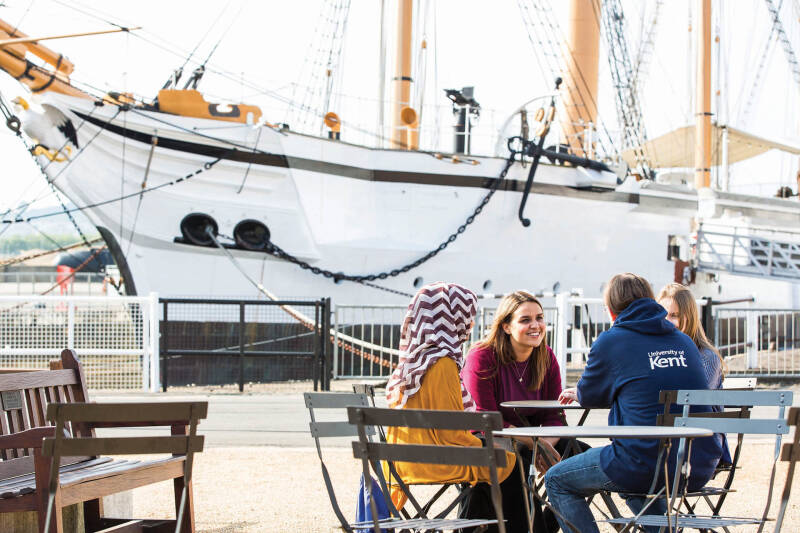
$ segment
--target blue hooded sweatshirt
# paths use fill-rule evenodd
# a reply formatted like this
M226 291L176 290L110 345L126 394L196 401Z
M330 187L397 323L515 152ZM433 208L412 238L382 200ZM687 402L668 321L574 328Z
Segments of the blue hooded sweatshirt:
M663 413L663 405L659 403L659 392L663 390L708 389L699 352L693 341L665 319L666 313L663 307L650 298L643 298L634 301L618 315L611 329L601 334L592 346L583 375L577 385L578 400L583 407L610 408L608 425L656 425L657 414ZM601 451L601 468L610 479L628 491L643 492L650 488L658 455L659 441L655 439L617 439ZM721 455L721 445L718 438L708 437L695 440L692 447L689 489L694 490L704 485L711 477ZM675 441L671 454L670 476L673 472L678 445ZM691 412L708 412L711 407L697 406Z

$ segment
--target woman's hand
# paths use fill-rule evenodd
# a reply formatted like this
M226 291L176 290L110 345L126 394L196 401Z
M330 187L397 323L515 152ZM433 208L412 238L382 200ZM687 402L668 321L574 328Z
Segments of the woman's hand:
M561 394L560 394L558 399L559 403L563 405L575 402L578 402L577 391L578 390L574 387L562 390Z
M527 449L532 450L534 445L532 437L524 437L518 436L513 439L523 446L529 448ZM516 426L509 424L508 428L516 428Z
M539 475L540 476L544 475L550 467L561 460L561 456L555 449L550 439L541 438L538 442L540 448L536 456L536 468Z

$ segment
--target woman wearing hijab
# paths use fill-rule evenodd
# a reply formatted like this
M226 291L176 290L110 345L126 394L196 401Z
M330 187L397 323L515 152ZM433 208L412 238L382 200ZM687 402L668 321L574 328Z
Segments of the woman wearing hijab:
M462 345L468 337L476 315L477 299L472 291L456 284L439 282L423 286L411 301L401 331L399 362L387 385L387 399L390 407L398 408L463 411L475 411L475 404L460 380L459 373L463 365ZM466 482L471 484L486 483L490 480L488 467L400 463L394 465L399 476L408 484L453 483ZM507 466L497 469L503 498L503 509L509 532L527 531L524 509L524 495L521 488L519 475L515 470L515 456L511 453L507 453ZM396 442L432 445L455 445L480 447L483 443L479 438L467 431L390 427L387 432L387 442ZM481 497L472 498L461 516L486 518L495 515L491 505ZM398 487L392 490L392 500L399 509L405 502L405 496Z

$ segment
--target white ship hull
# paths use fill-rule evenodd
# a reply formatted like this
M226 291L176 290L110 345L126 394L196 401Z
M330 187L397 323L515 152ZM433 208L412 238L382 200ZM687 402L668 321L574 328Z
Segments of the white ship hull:
M315 267L348 274L369 274L391 271L417 259L438 246L470 216L506 163L501 158L475 158L477 164L453 162L449 157L439 159L428 153L373 149L270 129L135 110L117 113L116 106L95 107L88 101L50 94L45 102L65 113L77 130L79 148L73 151L68 162L41 161L51 179L78 207L99 203L141 190L145 175L148 189L191 174L223 155L213 167L173 185L85 210L86 215L103 233L128 281L128 289L142 295L154 291L163 296L256 297L259 293L220 250L175 242L181 220L191 212L207 213L217 221L221 235L231 235L236 222L254 218L268 225L273 243ZM543 290L582 288L587 296L600 295L602 285L614 272L633 271L643 275L658 287L673 280L675 264L667 259L668 235L688 235L697 209L697 193L685 188L629 183L617 188L615 174L543 164L539 169L525 210L533 225L523 228L517 215L528 170L517 163L484 210L457 240L429 261L409 272L374 283L404 293L414 292L414 281L455 281L480 292L502 293L520 288ZM279 296L297 298L331 297L338 304L406 303L407 298L348 281L338 283L263 252L231 250L250 277ZM794 202L754 198L736 208L739 218L775 217L788 225L798 225L800 211ZM796 303L793 291L774 291L776 305ZM724 293L741 297L743 287L723 281ZM726 199L718 199L718 209L723 209Z

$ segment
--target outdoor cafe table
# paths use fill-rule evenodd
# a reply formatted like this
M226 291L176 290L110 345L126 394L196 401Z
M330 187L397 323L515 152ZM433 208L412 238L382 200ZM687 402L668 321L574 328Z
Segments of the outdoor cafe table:
M534 442L532 464L535 465L536 457L536 443L538 439L548 437L572 438L649 439L666 439L707 437L714 434L711 430L702 428L657 426L551 426L506 428L502 430L493 432L494 437L512 438L532 438ZM524 474L520 468L520 475L522 483L529 496L533 496L557 513L548 502L532 489L526 481ZM531 522L530 507L526 500L526 513L530 524ZM518 447L514 445L517 461L521 461ZM680 471L681 465L677 465L676 472ZM669 483L667 478L664 483Z
M513 409L517 415L526 420L525 416L518 411L521 409L556 409L560 410L581 409L585 409L579 420L577 425L582 426L586 419L591 409L582 406L576 402L566 404L562 404L557 400L518 400L516 401L508 401L500 403L500 407ZM566 418L562 414L562 419L565 425L567 424Z

